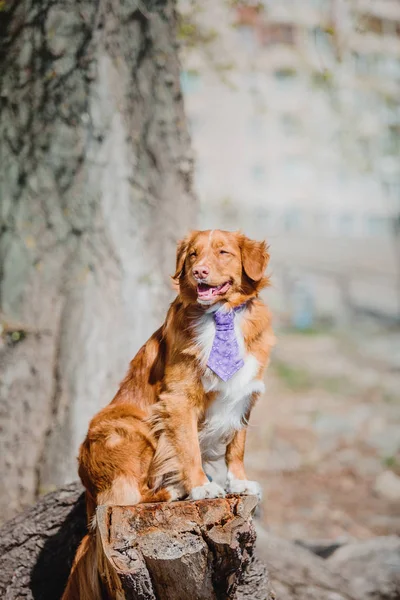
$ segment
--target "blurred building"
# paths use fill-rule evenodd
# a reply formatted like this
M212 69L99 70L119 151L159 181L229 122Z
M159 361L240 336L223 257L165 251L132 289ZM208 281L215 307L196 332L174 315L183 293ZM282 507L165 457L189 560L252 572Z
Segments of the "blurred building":
M293 264L325 278L334 275L346 289L361 277L362 302L371 302L371 285L375 295L385 296L385 300L372 299L386 313L395 314L399 311L398 276L400 252L396 255L394 232L400 209L400 2L395 0L273 0L250 3L213 2L209 0L193 16L200 29L210 32L211 43L205 42L185 53L182 82L197 160L196 187L202 203L204 225L219 225L229 228L240 227L253 235L272 239L277 267Z

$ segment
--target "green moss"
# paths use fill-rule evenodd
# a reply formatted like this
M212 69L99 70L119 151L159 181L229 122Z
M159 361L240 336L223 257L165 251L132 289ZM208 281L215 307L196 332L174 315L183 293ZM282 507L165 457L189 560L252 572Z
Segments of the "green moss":
M302 329L300 329L290 326L282 328L281 330L283 334L290 334L290 335L294 334L300 336L305 335L303 336L310 337L319 336L328 334L332 334L332 327L328 324L318 324Z
M285 383L286 386L293 391L304 391L313 387L312 380L310 373L304 369L292 366L282 362L273 361L273 368L280 380Z
M386 467L390 469L397 470L400 466L400 465L396 456L387 456L382 459L382 464Z
M187 15L180 15L178 22L178 26L177 35L179 40L189 48L211 45L218 37L218 31L214 28L206 28L197 24Z
M323 71L319 71L312 74L312 82L315 87L327 88L333 85L334 78L333 73L327 69Z
M187 21L183 19L180 19L178 25L178 32L177 30L178 39L182 40L186 40L189 39L195 35L197 29L195 24L191 22Z
M315 375L306 369L288 364L281 361L272 361L272 368L280 380L291 390L295 392L300 392L315 389L322 389L332 394L338 394L349 393L353 390L351 384L346 378L334 376L327 377Z
M328 377L321 380L322 386L325 390L333 394L337 394L351 391L350 390L350 383L345 378L339 377Z
M383 401L389 404L395 404L400 402L400 398L399 396L384 390L382 394Z

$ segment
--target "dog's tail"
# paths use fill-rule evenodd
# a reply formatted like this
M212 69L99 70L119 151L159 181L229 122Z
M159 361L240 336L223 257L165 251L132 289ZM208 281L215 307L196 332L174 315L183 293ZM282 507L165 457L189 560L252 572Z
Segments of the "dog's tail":
M102 600L103 598L101 583L98 572L96 532L89 532L83 539L76 553L65 591L61 600Z

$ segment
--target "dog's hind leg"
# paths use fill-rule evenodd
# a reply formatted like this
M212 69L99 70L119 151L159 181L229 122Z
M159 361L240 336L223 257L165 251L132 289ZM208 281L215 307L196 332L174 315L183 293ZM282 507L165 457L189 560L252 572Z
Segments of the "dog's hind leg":
M97 497L97 505L118 505L123 506L135 505L142 501L142 497L139 488L137 480L133 477L126 475L118 475L113 481L111 487L99 493Z

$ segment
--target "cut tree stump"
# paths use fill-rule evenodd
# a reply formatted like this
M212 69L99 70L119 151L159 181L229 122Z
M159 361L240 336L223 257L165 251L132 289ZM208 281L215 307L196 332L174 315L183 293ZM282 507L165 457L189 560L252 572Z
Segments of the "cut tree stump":
M97 509L97 534L105 557L103 579L110 581L119 581L126 600L214 600L248 598L264 600L275 598L269 587L265 569L255 562L253 556L256 536L251 516L258 502L255 496L231 496L227 498L167 503L141 504L133 507L110 507L102 506Z
M186 600L232 598L236 600L272 600L274 596L270 589L265 567L253 556L255 535L251 515L256 503L253 497L229 497L231 498L166 504L144 504L133 507L98 508L98 536L104 550L107 568L117 576L125 593L126 600L141 599L174 600L182 597ZM7 523L0 529L0 598L6 600L59 600L63 592L77 547L87 531L84 499L81 486L75 482L41 498L36 505Z

